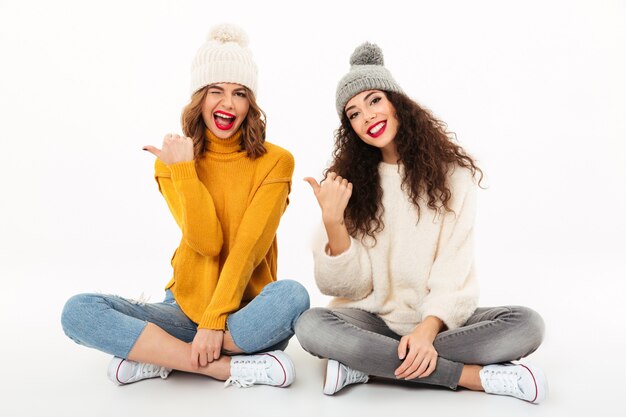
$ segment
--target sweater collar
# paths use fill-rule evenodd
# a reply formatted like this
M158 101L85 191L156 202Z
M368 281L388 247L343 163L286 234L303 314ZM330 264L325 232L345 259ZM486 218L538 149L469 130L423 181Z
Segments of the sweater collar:
M404 171L404 167L401 163L395 164L386 163L381 161L378 166L379 174L382 176L395 176L402 175Z
M226 139L221 139L216 136L207 128L205 131L205 136L207 140L207 149L209 152L223 154L230 154L242 151L241 142L241 129L237 130L237 132L232 136Z

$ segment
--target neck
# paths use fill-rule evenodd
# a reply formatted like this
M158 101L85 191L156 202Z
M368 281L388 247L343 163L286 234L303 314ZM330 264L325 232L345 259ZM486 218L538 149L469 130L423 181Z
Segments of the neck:
M389 164L397 164L400 158L396 147L393 141L386 146L380 149L382 156L382 161Z

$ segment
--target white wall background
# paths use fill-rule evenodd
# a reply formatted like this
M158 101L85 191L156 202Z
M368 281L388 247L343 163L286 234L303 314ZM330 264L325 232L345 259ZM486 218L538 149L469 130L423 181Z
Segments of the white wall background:
M6 355L36 354L34 334L62 340L58 318L64 301L73 293L98 290L134 297L143 292L157 302L171 273L169 259L181 236L152 178L153 157L140 149L145 144L159 145L165 132L180 132L179 113L187 101L190 61L213 24L232 21L247 30L260 71L259 103L268 115L268 140L289 149L297 159L290 204L279 229L279 276L301 281L310 291L313 306L327 302L314 285L309 242L319 219L319 208L303 176L318 176L329 160L337 118L334 108L335 84L349 68L348 59L355 46L367 40L381 45L387 66L408 94L442 118L487 174L488 190L481 191L476 244L483 305L520 303L537 308L546 318L555 361L561 352L575 348L613 349L626 347L616 317L623 314L626 241L626 1L441 1L348 1L344 2L198 1L0 1L0 274L2 297L0 324L10 332L1 349Z

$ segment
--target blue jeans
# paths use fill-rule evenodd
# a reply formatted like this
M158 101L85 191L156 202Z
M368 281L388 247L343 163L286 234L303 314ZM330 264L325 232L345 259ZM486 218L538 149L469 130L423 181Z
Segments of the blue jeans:
M197 325L184 314L174 299L172 294L168 289L164 301L159 303L143 303L112 295L92 294L81 294L71 297L66 303L63 310L61 320L65 334L77 343L89 347L120 357L126 358L145 327L149 322L158 326L173 336L187 343L192 342L197 330ZM296 281L282 280L266 285L260 294L246 306L228 317L227 326L236 345L246 353L286 349L289 340L294 334L294 325L300 314L309 308L309 297L305 288Z

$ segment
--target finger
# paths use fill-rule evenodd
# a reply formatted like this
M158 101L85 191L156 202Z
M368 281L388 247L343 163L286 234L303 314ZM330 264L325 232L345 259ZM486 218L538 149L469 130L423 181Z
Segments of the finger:
M145 146L142 149L149 152L154 155L158 158L160 155L161 154L161 150L153 146L149 145Z
M341 182L341 185L345 187L347 187L348 183L349 184L348 180L344 178Z
M413 372L418 366L419 362L416 362L416 357L418 357L419 352L409 347L409 351L403 363L399 368L400 372L397 375L398 378L403 378Z
M341 182L343 179L343 177L337 175L334 179L333 181L338 182L336 183L341 183Z
M313 190L313 191L316 195L319 191L320 189L320 186L314 178L310 177L305 177L304 180L305 181L310 185Z
M163 139L163 145L164 145L171 142L172 140L172 135L173 134L169 133L165 135Z
M396 378L403 378L403 376L412 363L412 362L407 359L405 359L402 363L394 372Z
M194 369L198 369L198 354L192 346L191 356L190 359L191 367Z
M329 172L326 177L326 180L333 181L336 177L338 175L334 172Z
M398 346L398 355L399 359L403 360L405 357L408 343L408 339L405 335L405 337L402 337Z
M201 353L199 356L199 363L201 367L205 367L208 363L209 361L207 360L208 356L206 353Z
M220 348L216 348L213 353L213 359L216 360L220 358L221 350Z
M396 375L397 378L401 378L401 379L405 378L416 370L419 364L415 362L415 358L411 358L409 354L403 363L404 368L401 372Z
M429 360L424 360L416 370L410 373L403 379L407 380L411 380L420 377L420 376L427 367L428 363L429 365Z
M424 378L429 376L433 373L436 368L437 362L437 357L435 354L435 357L431 359L427 370L418 378Z
M408 380L409 379L413 379L418 377L427 369L430 362L430 359L420 355L415 361L413 366L404 378Z

